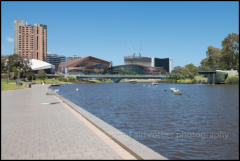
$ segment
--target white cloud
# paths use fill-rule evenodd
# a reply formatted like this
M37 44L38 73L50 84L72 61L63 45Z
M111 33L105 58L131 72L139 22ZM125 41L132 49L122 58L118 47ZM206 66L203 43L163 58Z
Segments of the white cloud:
M13 38L9 37L7 39L8 42L13 42L15 40Z

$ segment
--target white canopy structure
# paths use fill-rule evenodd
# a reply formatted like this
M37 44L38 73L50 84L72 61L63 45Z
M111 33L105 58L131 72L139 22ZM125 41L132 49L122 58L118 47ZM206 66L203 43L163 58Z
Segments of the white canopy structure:
M35 59L31 59L29 60L30 64L32 70L50 69L55 67L55 66L51 64L40 60Z

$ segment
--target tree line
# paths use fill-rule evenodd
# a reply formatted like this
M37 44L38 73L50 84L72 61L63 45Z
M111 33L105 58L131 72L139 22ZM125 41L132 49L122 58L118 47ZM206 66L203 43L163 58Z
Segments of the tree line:
M196 66L191 63L184 66L183 67L179 66L175 67L171 74L170 75L170 79L174 79L176 80L188 78L193 79L196 74L200 71L209 71L218 69L221 70L228 70L232 69L240 71L239 70L239 35L235 33L232 33L227 35L222 42L222 48L217 48L213 46L208 46L208 48L206 52L206 58L200 61L201 66ZM12 73L14 78L16 79L18 75L19 74L21 78L26 78L30 79L34 78L34 74L29 65L30 64L28 59L24 59L24 58L16 54L15 54L8 56L7 63L5 59L1 59L1 65L2 73ZM45 75L43 71L40 71L39 75L44 77Z
M224 70L232 70L230 69L237 70L238 70L239 73L239 35L235 33L233 33L227 35L222 42L222 48L217 48L213 46L208 46L208 48L206 52L206 58L205 58L200 62L200 66L196 66L191 63L184 66L183 67L179 66L175 67L170 76L171 79L176 79L176 80L188 78L193 79L194 75L196 75L198 71L203 71Z

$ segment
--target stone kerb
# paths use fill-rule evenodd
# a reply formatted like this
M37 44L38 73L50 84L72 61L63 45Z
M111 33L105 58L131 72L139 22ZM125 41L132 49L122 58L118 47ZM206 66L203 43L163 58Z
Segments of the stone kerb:
M58 97L73 109L79 113L86 119L112 139L116 142L123 148L133 155L135 157L140 160L145 159L152 159L163 160L167 160L167 158L161 155L144 145L138 142L132 138L108 124L102 120L88 112L82 108L75 104L67 100L61 96L57 94L55 95Z

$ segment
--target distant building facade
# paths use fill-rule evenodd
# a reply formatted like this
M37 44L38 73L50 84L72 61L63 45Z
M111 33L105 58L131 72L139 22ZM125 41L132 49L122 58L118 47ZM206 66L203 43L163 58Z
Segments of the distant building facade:
M108 73L113 74L128 74L132 75L139 74L148 74L149 72L149 68L141 65L137 65L129 64L127 65L123 65L113 66L110 70L109 68Z
M152 58L148 57L144 57L130 56L126 56L128 57L124 57L124 64L127 65L134 65L132 64L137 65L139 65L147 67L151 67L152 65Z
M169 73L171 73L172 69L172 58L152 58L152 61L153 67L163 67L163 69L164 69Z
M40 24L28 25L27 26L27 22L19 20L15 20L14 23L14 53L15 53L21 56L26 57L30 59L36 59L44 61L46 61L47 49L47 25Z
M26 22L22 20L15 20L14 23L14 53L17 54L19 53L19 26L27 26L27 22Z
M67 57L67 58L66 62L67 61L78 59L81 58L81 57L77 55L75 55Z
M46 61L51 64L54 65L56 70L57 70L60 63L62 62L66 62L66 57L62 55L55 54L47 53L47 56Z
M169 73L171 73L172 69L172 58L156 58L152 57L130 56L126 56L128 57L124 57L124 64L127 65L138 65L146 67L150 68L149 69L149 71L155 71L155 73L159 73L164 70ZM157 71L159 72L156 72Z

